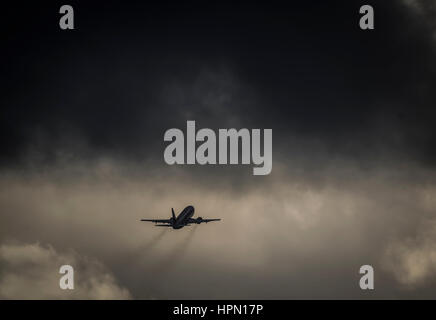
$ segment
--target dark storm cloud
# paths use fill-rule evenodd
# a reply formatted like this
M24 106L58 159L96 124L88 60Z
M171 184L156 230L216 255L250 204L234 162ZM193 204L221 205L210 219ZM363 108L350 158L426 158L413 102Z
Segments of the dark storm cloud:
M434 163L433 143L434 93L431 85L435 80L433 32L431 18L419 19L411 2L428 17L433 17L419 1L375 2L377 29L365 33L357 27L359 2L334 2L290 5L253 3L233 6L225 3L181 5L146 6L136 2L127 7L114 1L99 5L76 4L77 30L68 33L56 29L57 17L49 12L58 8L55 3L28 13L18 19L7 19L9 33L2 57L5 62L5 92L2 96L2 157L6 164L26 156L29 149L37 149L42 160L51 160L59 148L74 149L79 141L93 151L82 156L87 157L104 154L135 159L161 159L163 150L163 133L170 127L184 128L188 119L197 120L200 127L220 128L224 127L273 128L275 155L288 156L304 146L288 144L289 140L316 141L330 153L365 161L387 156L414 159L429 165ZM34 26L28 29L22 25L23 19Z

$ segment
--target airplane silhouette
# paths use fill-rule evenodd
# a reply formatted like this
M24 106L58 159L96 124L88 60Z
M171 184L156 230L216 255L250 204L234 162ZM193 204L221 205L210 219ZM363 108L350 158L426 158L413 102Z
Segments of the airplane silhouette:
M191 224L196 224L207 223L213 221L219 221L222 219L204 219L201 217L196 218L192 218L194 211L194 206L188 206L176 217L176 216L172 207L172 217L169 219L141 219L141 221L155 222L155 226L166 227L171 227L174 229L180 229Z

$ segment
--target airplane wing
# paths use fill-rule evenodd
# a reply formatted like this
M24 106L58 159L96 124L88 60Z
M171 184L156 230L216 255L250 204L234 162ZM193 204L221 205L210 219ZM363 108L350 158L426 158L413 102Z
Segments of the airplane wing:
M209 223L207 222L217 221L221 221L221 219L202 219L202 222Z
M188 222L190 224L195 224L206 223L214 221L219 221L222 219L206 219L200 218L194 219L190 218Z
M171 224L171 220L169 219L141 219L141 221L144 221L158 223L166 223Z

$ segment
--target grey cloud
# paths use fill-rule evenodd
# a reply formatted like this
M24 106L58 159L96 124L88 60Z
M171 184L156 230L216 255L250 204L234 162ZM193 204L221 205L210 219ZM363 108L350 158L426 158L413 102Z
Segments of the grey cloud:
M429 172L414 168L412 172L404 172L395 168L381 171L355 168L344 162L341 167L332 167L312 179L290 174L279 162L275 171L261 183L242 184L236 192L224 178L211 181L196 179L184 169L174 168L170 171L155 171L145 174L141 166L129 174L122 168L133 170L133 165L106 160L98 164L57 166L37 173L4 172L0 182L1 224L1 241L19 240L26 242L39 241L52 244L62 251L73 249L83 256L93 257L108 267L122 286L128 289L135 298L366 298L358 287L359 267L364 264L373 264L377 273L377 289L371 297L407 297L402 291L403 283L399 274L406 278L410 272L407 258L399 257L405 266L399 269L387 268L386 261L392 261L392 252L398 256L402 249L402 239L422 236L422 225L434 217L432 199L436 196L433 184L423 182L419 175L434 176ZM198 226L194 232L188 228L164 231L138 220L142 218L169 217L171 207L180 210L188 204L194 205L198 216L223 218L222 222ZM410 248L411 252L417 251L422 256L431 255L423 262L432 271L432 248L426 239L422 253L419 246ZM417 297L432 297L428 291L434 286L425 282L414 291ZM432 275L431 271L422 274L426 279Z

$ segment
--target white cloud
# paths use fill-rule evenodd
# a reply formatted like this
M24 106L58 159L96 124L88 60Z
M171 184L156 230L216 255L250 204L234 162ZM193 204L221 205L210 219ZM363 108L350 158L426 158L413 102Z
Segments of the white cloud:
M403 285L410 287L414 287L424 285L428 285L436 276L436 224L430 223L425 225L420 231L417 236L400 241L394 241L387 247L384 262L385 269L393 273L397 281Z
M0 299L127 299L131 297L129 291L119 286L114 277L103 264L94 259L84 258L73 252L63 253L58 252L51 246L44 246L37 244L5 244L0 247ZM62 290L59 286L59 281L62 276L59 272L59 268L66 263L74 268L74 290Z

